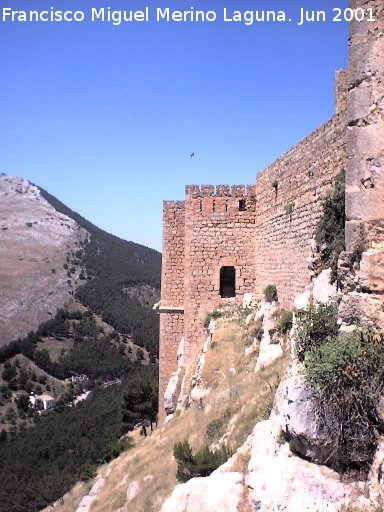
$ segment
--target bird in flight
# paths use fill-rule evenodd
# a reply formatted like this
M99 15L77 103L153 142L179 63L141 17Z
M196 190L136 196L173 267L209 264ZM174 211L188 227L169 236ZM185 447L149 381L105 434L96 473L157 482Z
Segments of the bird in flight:
M190 155L190 158L192 158L196 155L195 154L193 151Z

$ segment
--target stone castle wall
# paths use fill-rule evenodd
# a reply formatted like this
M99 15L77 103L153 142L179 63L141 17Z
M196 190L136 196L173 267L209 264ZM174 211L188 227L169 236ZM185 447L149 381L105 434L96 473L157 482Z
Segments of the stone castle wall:
M224 302L240 302L246 291L260 294L268 284L276 284L281 305L290 308L295 295L303 291L310 280L308 261L311 255L311 245L326 194L335 178L342 171L346 171L346 250L339 259L340 274L344 276L344 295L339 310L342 320L347 324L358 318L371 320L384 328L384 141L384 5L382 0L350 0L351 7L373 8L377 22L351 22L350 29L349 69L337 71L335 81L335 116L257 175L256 187L226 186L187 186L185 202L164 202L164 234L160 337L160 403L171 372L177 369L177 349L180 339L184 337L187 362L192 360L201 348L205 336L203 324L206 313ZM234 266L236 270L236 298L221 298L218 290L221 266ZM363 248L360 264L353 263L355 251ZM164 417L162 405L159 416Z
M160 316L159 379L159 395L161 404L167 384L173 371L177 370L177 350L180 340L183 336L184 327L184 231L185 205L184 201L165 201L163 207L163 241L162 264L162 278ZM160 406L159 421L163 420L165 415L164 408Z
M348 69L338 69L335 73L334 90L335 112L336 116L346 110L347 106L348 86Z
M285 307L292 307L294 296L303 291L310 279L310 272L308 268L308 260L311 255L311 245L327 191L337 175L346 168L346 116L344 110L322 126L257 175L256 184L257 205L255 234L256 238L256 291L260 293L269 284L276 284L280 303Z
M186 356L188 361L195 356L201 348L204 338L203 324L206 314L223 302L238 302L246 292L253 292L255 285L255 251L254 238L256 202L255 195L255 187L218 185L216 188L212 186L186 186L185 215L185 266L186 270L184 285L185 324ZM220 297L220 269L224 266L234 266L236 271L236 297L224 299Z
M185 232L184 228L185 210L185 201L165 201L163 204L163 246L162 250L161 303L164 306L170 306L175 307L184 305L184 258Z
M206 335L203 325L206 314L224 303L239 303L247 292L261 294L268 283L277 285L280 303L285 307L291 307L295 295L303 290L311 279L307 261L311 254L311 243L327 191L338 174L346 168L346 114L344 109L256 176L256 186L192 185L186 186L185 201L165 201L163 209L163 254L160 332L160 404L172 372L177 371L177 351L180 340L184 337L186 361L191 361L201 349ZM224 266L233 266L236 270L236 297L222 298L219 293L220 268ZM345 98L346 73L336 75L335 106L340 109ZM164 410L160 405L160 420L164 419Z
M343 284L345 293L339 309L340 316L346 324L353 323L357 317L366 324L371 323L384 329L384 143L384 4L382 0L351 0L351 7L371 8L376 22L361 22L353 21L350 25L350 45L348 75L348 97L347 118L348 122L347 141L347 154L348 162L346 178L346 250L339 262L344 272ZM356 253L362 253L359 264L354 263Z

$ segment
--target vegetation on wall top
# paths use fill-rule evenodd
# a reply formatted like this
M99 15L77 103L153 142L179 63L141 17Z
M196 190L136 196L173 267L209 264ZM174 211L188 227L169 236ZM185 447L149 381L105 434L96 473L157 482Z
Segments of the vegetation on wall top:
M264 290L264 296L266 301L269 302L277 301L278 299L278 295L276 285L272 284L268 284Z
M320 250L321 259L325 267L331 267L334 281L337 276L337 260L339 255L345 248L345 172L343 171L336 177L334 185L330 190L325 200L323 207L323 213L318 223L315 237Z

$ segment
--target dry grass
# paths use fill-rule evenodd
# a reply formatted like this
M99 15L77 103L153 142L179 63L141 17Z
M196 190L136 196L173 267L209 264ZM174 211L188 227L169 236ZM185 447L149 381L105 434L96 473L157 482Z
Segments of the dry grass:
M231 367L237 369L244 365L244 357L243 328L236 322L228 323L220 320L213 336L213 348L207 352L204 366L202 374L203 381L210 387L216 388L226 379L231 378L228 371Z
M173 447L176 442L183 440L186 436L186 432L192 432L190 439L191 444L196 447L199 443L199 433L196 427L199 423L200 417L205 413L193 407L185 415L181 415L165 426L146 438L135 435L135 448L123 454L109 465L112 471L107 484L101 491L91 507L91 512L112 512L122 507L124 511L158 512L163 502L172 491L176 482L176 463L173 457ZM140 490L137 496L131 501L124 505L129 484L135 481L139 483Z
M243 336L246 329L240 322L233 322L226 325L219 324L214 336L215 343L213 349L206 354L206 360L202 376L206 387L213 387L214 391L206 399L206 414L210 419L211 427L213 422L217 425L218 434L230 428L226 442L233 451L243 444L257 422L268 417L270 413L276 389L288 365L289 355L285 354L265 369L254 374L255 358L244 359L244 345ZM212 442L212 432L210 427L208 440ZM229 368L234 368L236 372L231 374Z
M99 474L106 475L111 470L104 486L91 506L90 512L115 512L119 509L123 512L158 512L166 498L171 494L175 486L177 469L173 454L174 444L187 438L193 450L197 450L208 444L217 442L224 436L230 449L236 451L244 442L253 429L254 425L268 414L272 406L274 391L287 366L288 357L282 358L260 373L255 374L253 370L256 362L256 358L244 359L244 347L243 336L245 331L244 320L240 318L232 322L227 319L220 320L214 336L215 346L206 353L206 364L203 371L203 380L205 385L213 389L204 400L202 409L198 404L194 404L182 414L176 416L168 423L146 438L141 437L137 431L133 433L134 447L122 454L108 465L99 470ZM246 451L235 458L229 470L245 472L249 461L249 455ZM127 501L127 489L132 482L138 482L139 492L131 501ZM74 508L58 508L58 512L74 512L79 501L74 498L79 490L75 487L72 492ZM246 492L241 502L241 512L249 512L249 507ZM187 368L186 375L190 376L193 369ZM228 370L235 367L235 373Z
M94 480L92 480L86 483L80 482L75 485L68 493L64 495L63 500L64 498L63 504L58 501L54 504L54 509L52 506L48 506L40 512L52 512L52 510L59 512L72 512L76 511L84 495L86 495L92 487Z
M50 337L46 337L48 338L44 338L43 342L39 343L39 351L44 349L48 351L52 361L57 362L62 355L69 352L73 348L74 342L72 339L68 339L64 338L60 340Z

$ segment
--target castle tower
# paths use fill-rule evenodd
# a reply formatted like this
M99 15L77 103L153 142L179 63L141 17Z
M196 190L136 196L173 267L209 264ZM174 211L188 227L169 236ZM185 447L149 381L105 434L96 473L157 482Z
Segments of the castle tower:
M245 293L255 291L255 253L254 234L256 203L255 186L234 186L220 185L216 187L209 185L207 186L187 186L185 205L185 267L184 300L185 307L184 330L185 349L187 361L191 361L198 353L204 343L204 332L202 328L206 314L224 303L240 303Z
M340 306L340 316L346 324L354 323L356 318L362 319L363 323L373 323L384 328L384 143L384 4L382 0L351 0L351 9L359 8L372 15L376 21L353 21L350 25L347 114L348 127L347 132L346 213L346 252L343 256L341 267L344 271L344 291L348 293L343 299ZM356 260L361 261L356 267Z
M203 346L205 335L203 325L206 314L224 303L240 303L245 293L255 291L255 252L254 235L256 203L255 187L220 185L216 187L209 185L201 186L189 185L185 191L185 201L165 201L163 207L163 244L162 285L160 307L160 359L159 412L160 422L165 418L163 399L167 384L173 372L177 371L177 352L180 340L184 338L185 361L190 362L197 355Z
M160 316L159 376L159 421L163 421L165 417L165 412L163 404L166 387L171 375L177 368L177 350L184 333L184 236L185 205L184 201L164 201L163 206L163 238L161 298L159 310Z

